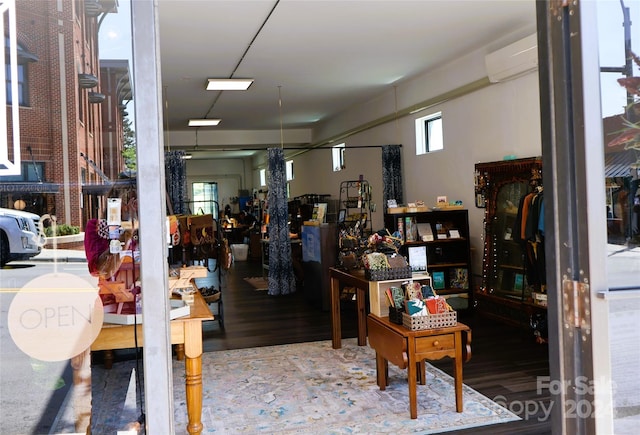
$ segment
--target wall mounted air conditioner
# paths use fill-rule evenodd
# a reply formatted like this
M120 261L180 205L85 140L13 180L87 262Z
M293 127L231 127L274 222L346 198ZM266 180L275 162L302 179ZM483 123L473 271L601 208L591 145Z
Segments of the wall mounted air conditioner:
M494 83L505 81L519 76L536 69L538 67L537 44L537 35L533 34L527 37L496 51L486 55L485 60L487 75L490 81Z

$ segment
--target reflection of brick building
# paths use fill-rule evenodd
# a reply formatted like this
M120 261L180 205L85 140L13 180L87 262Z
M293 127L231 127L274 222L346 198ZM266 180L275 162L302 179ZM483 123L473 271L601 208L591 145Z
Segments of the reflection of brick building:
M103 184L106 178L101 175L105 167L109 167L109 178L125 165L120 155L122 147L122 100L127 93L116 87L129 81L126 63L115 72L109 69L101 71L101 65L98 59L98 35L99 23L104 14L117 12L117 0L56 1L22 0L16 6L16 28L18 48L18 81L20 86L17 99L11 94L11 103L21 102L19 112L21 151L21 175L0 177L0 206L12 208L17 199L25 200L27 210L41 214L48 213L57 215L57 222L81 226L97 209L97 195L83 192L83 185ZM11 124L11 110L9 104L7 111ZM10 43L5 37L5 46ZM107 166L106 158L111 160Z

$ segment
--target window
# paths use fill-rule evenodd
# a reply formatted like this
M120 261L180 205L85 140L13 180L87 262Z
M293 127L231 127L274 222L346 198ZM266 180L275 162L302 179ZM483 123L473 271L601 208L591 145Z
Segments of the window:
M289 160L287 161L286 162L286 166L285 171L286 169L286 180L289 181L293 180L294 179L293 166L293 160Z
M341 143L332 147L332 166L334 172L340 171L345 168L344 155L345 147L345 143Z
M22 162L21 167L21 175L4 176L0 177L0 182L42 182L44 173L44 162Z
M416 120L416 155L420 155L444 149L443 148L443 137L442 116L442 112L437 112Z
M196 214L202 213L203 214L212 214L216 220L218 217L218 211L217 207L218 199L218 187L216 182L194 182L192 185L193 204L192 208L192 212Z
M260 169L259 173L260 179L260 185L262 186L266 186L266 169Z
M19 43L17 47L18 55L17 76L18 98L18 102L20 106L28 106L29 103L28 98L27 68L28 62L37 59L32 54L27 52ZM12 79L11 72L8 53L5 57L5 68L6 86L7 104L11 104L13 102L13 98L11 90L11 83ZM5 37L5 48L7 54L10 48L10 42L8 37Z

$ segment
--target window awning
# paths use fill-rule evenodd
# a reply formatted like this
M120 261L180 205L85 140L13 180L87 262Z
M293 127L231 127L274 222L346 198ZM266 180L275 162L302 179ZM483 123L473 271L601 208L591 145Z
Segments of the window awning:
M628 177L632 177L633 175L631 165L636 162L637 159L634 150L625 150L627 151L605 153L605 178Z

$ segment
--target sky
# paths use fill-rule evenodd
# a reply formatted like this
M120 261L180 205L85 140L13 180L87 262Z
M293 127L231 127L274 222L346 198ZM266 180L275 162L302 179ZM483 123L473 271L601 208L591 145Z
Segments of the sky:
M623 14L620 0L597 0L597 7L599 48L600 66L616 67L625 65ZM624 113L624 107L626 103L626 92L616 81L624 75L615 73L601 73L601 100L603 117ZM636 0L632 1L625 0L624 5L629 8L631 27L631 50L640 54L640 1ZM634 64L634 75L638 75L638 67Z

